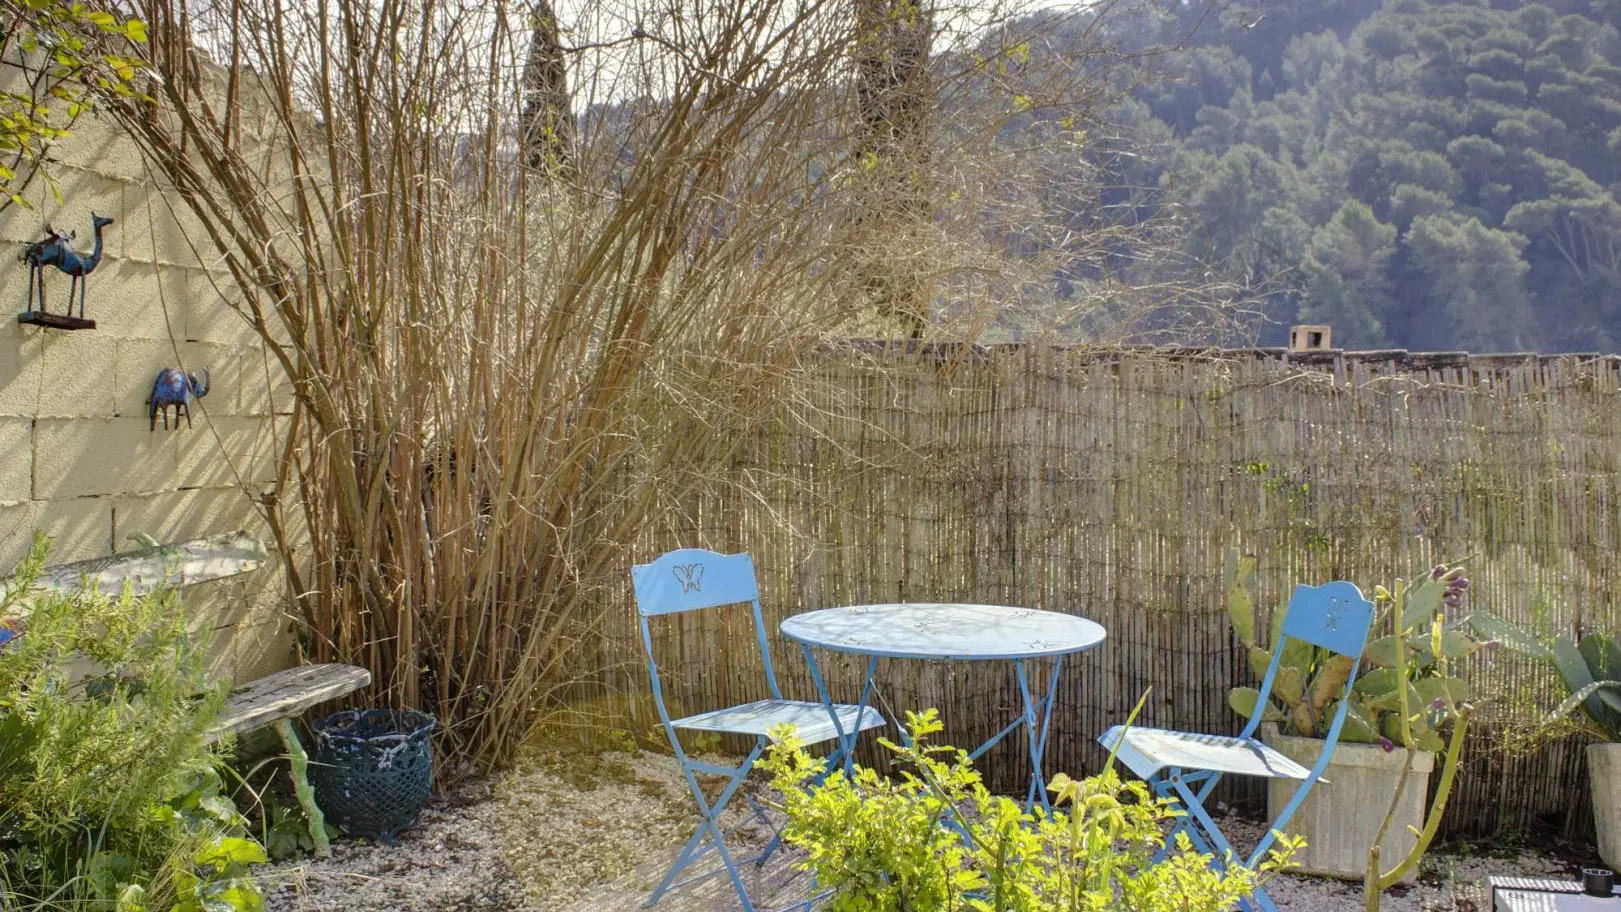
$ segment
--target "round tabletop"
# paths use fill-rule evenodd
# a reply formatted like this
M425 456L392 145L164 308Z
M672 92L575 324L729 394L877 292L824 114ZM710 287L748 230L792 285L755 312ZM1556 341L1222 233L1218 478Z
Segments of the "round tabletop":
M1099 624L1074 615L1035 609L989 605L938 603L904 603L842 607L808 612L785 619L780 628L783 634L796 642L842 652L881 657L963 660L1019 659L1059 656L1089 649L1104 641L1107 632Z

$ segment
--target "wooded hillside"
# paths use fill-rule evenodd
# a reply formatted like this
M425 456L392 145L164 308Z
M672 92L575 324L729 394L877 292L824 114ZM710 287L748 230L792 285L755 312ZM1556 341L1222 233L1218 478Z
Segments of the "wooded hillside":
M1163 58L1170 79L1151 83L1118 111L1120 121L1144 149L1160 151L1153 168L1140 168L1141 196L1189 210L1188 253L1259 296L1265 316L1260 342L1278 342L1289 322L1330 322L1337 347L1504 351L1621 351L1621 0L1556 0L1528 4L1462 0L1294 0L1229 4L1186 3L1157 20L1136 18L1118 37L1127 47L1190 45Z

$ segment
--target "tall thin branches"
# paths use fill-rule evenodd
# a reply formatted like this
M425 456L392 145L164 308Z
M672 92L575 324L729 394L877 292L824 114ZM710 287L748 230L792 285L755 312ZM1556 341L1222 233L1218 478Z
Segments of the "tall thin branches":
M1048 260L1008 248L1008 231L1048 237L1041 209L1008 192L1021 166L1047 167L1022 151L984 158L1010 116L1003 88L1061 103L1065 88L1092 84L1091 73L1059 67L1019 74L993 65L1020 47L1004 35L968 40L989 50L953 78L970 89L949 136L922 129L939 96L912 93L937 78L917 65L928 27L909 19L907 61L867 66L883 118L857 119L845 111L861 23L841 0L766 0L750 5L664 0L581 10L575 49L544 1L509 20L506 8L433 0L139 0L152 32L153 104L128 100L115 111L237 280L234 298L294 385L283 483L265 499L267 517L285 551L304 647L311 658L356 661L373 670L381 700L433 710L447 724L443 755L452 763L508 757L536 713L605 669L592 648L607 590L621 587L638 529L674 518L702 544L704 521L687 513L691 493L713 483L793 396L824 339L861 326L862 278L847 268L857 214L876 204L853 174L868 151L915 175L913 215L939 243L915 259L955 292L964 332L978 332L1052 266ZM1077 179L1068 203L1095 212L1102 191ZM1120 239L1069 245L1062 256L1089 258ZM199 47L244 66L232 77L209 65ZM1076 93L1071 102L1091 110L1099 96ZM537 171L547 191L522 192Z
M853 49L856 105L861 126L855 149L857 163L864 173L865 195L857 217L868 239L899 231L915 246L917 230L933 218L933 201L928 182L932 143L928 126L936 106L929 63L934 33L931 0L855 0L856 35ZM920 336L932 313L932 285L916 258L896 255L895 245L872 245L876 255L860 266L863 286L876 309L907 326L912 336Z

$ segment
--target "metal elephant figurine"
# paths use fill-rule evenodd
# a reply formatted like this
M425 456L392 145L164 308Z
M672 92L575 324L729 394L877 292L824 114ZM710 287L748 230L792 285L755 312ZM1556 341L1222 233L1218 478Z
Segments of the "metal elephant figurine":
M209 369L205 366L201 380L194 374L188 374L179 369L167 368L160 372L155 381L150 401L150 429L155 431L158 417L161 410L165 429L169 429L169 408L175 408L175 429L179 428L181 414L185 415L187 427L192 427L189 405L191 401L205 397L210 389Z

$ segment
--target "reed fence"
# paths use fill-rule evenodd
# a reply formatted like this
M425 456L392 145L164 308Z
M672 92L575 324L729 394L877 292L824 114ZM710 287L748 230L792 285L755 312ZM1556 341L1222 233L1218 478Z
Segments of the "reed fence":
M1012 346L959 351L906 351L841 347L807 370L799 395L743 445L732 473L677 504L629 550L638 563L676 545L753 552L770 625L795 612L850 603L943 600L1014 604L1078 613L1105 625L1108 642L1066 668L1052 729L1048 771L1095 772L1103 759L1093 737L1122 718L1152 685L1144 723L1192 730L1235 732L1242 721L1226 706L1228 689L1251 678L1219 600L1224 554L1234 544L1257 555L1264 604L1279 605L1294 582L1346 578L1371 587L1451 558L1468 560L1472 603L1545 634L1572 627L1615 630L1621 593L1621 358L1586 356L1108 350ZM1466 836L1551 825L1574 835L1591 827L1581 743L1568 738L1521 738L1525 723L1561 696L1545 672L1499 653L1471 669L1478 690L1488 697L1446 830ZM721 610L658 626L656 645L678 707L699 708L764 695L745 613ZM892 710L938 707L953 743L977 743L1012 719L1020 703L1009 666L889 661L880 668L879 691ZM646 693L627 579L606 580L599 648L605 683L622 693ZM994 788L1015 789L1029 772L1022 738L1010 738L980 764ZM798 649L780 637L773 643L780 681L792 697L813 695ZM824 656L837 696L854 697L862 667ZM1256 803L1260 790L1238 785L1228 800Z

